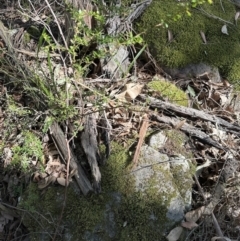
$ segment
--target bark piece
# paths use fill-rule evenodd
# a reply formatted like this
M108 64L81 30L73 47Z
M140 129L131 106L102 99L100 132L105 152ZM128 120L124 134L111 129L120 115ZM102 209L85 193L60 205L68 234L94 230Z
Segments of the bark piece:
M104 116L102 117L100 121L100 125L98 129L98 133L100 134L100 137L104 144L106 149L105 152L105 157L101 161L100 165L105 164L105 163L109 156L111 151L110 140L110 138L112 127L108 119L106 114L104 110Z
M70 152L70 169L75 170L77 170L74 176L76 180L79 187L80 188L84 195L86 195L93 190L90 182L76 157L71 149L72 148L69 148ZM63 132L59 126L55 121L50 128L50 130L52 137L53 137L58 149L61 153L65 163L67 163L68 157L69 156L68 149L65 137Z
M101 174L99 169L98 162L100 161L100 157L98 148L97 135L97 129L96 118L94 113L92 113L86 116L84 130L81 136L81 143L88 160L88 162L90 166L93 178L93 185L96 192L99 193L101 190L101 184L100 186L101 178Z

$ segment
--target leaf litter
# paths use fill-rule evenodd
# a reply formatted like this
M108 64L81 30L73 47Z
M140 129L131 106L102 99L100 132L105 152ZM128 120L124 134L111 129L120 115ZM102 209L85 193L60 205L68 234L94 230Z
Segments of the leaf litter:
M104 94L111 97L104 106L106 113L105 119L110 123L107 128L111 130L108 140L104 140L107 146L111 140L117 139L125 146L130 138L138 134L139 140L132 162L137 163L140 148L144 143L147 131L151 131L161 128L175 128L182 131L185 124L190 126L205 133L224 148L216 148L204 143L200 138L193 138L189 140L189 144L194 147L194 154L195 158L193 162L198 165L196 175L206 193L211 193L210 197L214 200L214 196L221 196L216 205L210 202L206 204L197 187L193 187L194 196L192 205L194 209L184 215L186 220L182 223L182 227L177 227L172 230L166 238L170 241L178 240L183 231L183 227L190 230L205 225L206 235L212 229L212 222L201 224L205 217L213 212L218 213L223 212L228 215L228 219L232 221L233 225L227 231L234 233L239 225L240 216L239 205L239 199L240 193L238 189L240 175L239 158L239 147L240 141L238 131L231 129L224 128L217 123L212 123L200 118L196 120L194 116L186 118L182 120L179 112L176 116L177 120L176 125L164 122L164 118L161 123L152 118L154 113L164 116L171 116L174 112L170 113L164 109L151 107L149 103L143 102L138 98L140 94L148 95L148 90L145 81L149 82L156 73L148 74L150 67L146 72L139 62L139 70L136 77L137 81L133 84L130 77L112 85L110 78L108 83L92 83L85 81L86 86L99 90L104 91ZM220 117L239 128L239 121L237 111L237 106L234 105L234 91L232 86L225 80L220 83L214 83L209 79L193 78L183 79L179 78L171 82L185 91L188 91L190 106L204 111L214 116ZM32 176L32 180L38 184L39 189L43 189L53 184L58 184L63 186L68 185L72 178L75 174L76 170L72 170L69 174L69 178L67 183L67 165L63 162L61 154L52 140L48 137L48 144L43 146L45 153L43 160L36 160L32 157L33 164L37 170ZM13 214L11 209L8 209L4 206L0 206L1 211L0 218L0 230L3 230L6 225L16 220L18 216ZM11 148L17 140L17 131L13 131L8 140L8 145L4 150L3 161L4 159L4 167L10 165L12 160ZM1 173L8 190L9 196L14 197L11 185L21 183L21 178L17 175L14 180ZM0 106L0 128L2 133L4 129L4 122L7 110ZM55 79L64 82L61 71L61 66L56 64L55 73ZM24 98L21 94L14 92L11 97L21 106ZM221 227L225 227L225 217L219 215L218 223ZM91 105L96 100L93 94L84 100ZM156 99L167 102L167 98L158 93L155 96ZM0 88L1 97L6 94L6 87L1 83ZM205 35L201 30L200 34L204 43L208 44ZM94 108L83 108L85 115L90 111L95 112ZM228 34L226 25L223 25L221 30L223 34ZM100 122L101 118L98 116L96 125L103 126ZM173 38L172 33L169 31L168 36L170 42ZM239 11L235 16L235 22L239 17ZM157 73L163 78L165 78L164 73ZM219 186L221 191L216 192L216 186ZM44 69L48 70L46 62L41 64L45 65ZM221 184L223 176L226 185ZM211 236L212 240L216 240L219 238ZM85 19L89 24L89 16ZM96 155L94 162L98 162Z

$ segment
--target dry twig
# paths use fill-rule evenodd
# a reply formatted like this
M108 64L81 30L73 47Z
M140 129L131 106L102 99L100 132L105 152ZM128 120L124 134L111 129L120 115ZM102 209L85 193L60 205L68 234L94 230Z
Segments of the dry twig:
M135 168L137 165L140 153L140 150L144 140L144 138L146 135L147 130L149 125L149 122L147 114L146 113L143 117L143 120L142 125L140 129L139 135L139 139L135 152L133 160L133 168L131 169L135 169Z

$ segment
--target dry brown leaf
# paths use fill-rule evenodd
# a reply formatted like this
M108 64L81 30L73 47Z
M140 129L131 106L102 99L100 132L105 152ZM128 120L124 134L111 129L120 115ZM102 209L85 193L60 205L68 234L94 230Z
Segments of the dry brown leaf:
M46 173L40 173L40 175L42 179L47 177L49 175Z
M69 175L69 180L77 173L77 169L72 169Z
M41 180L41 181L38 182L38 187L39 189L43 189L52 183L54 183L56 181L56 177L50 176L49 177L45 177L47 178Z
M183 120L177 123L174 127L176 130L182 129L180 128L185 124L186 120L186 119Z
M118 136L121 137L128 135L130 132L130 130L127 131L126 129L125 131L119 134Z
M219 102L221 93L217 91L213 91L215 92L212 92L211 97L215 102Z
M181 235L183 230L183 228L178 226L178 227L175 228L171 230L171 231L166 238L169 240L167 241L177 241Z
M126 84L124 88L123 92L117 95L115 95L116 98L122 101L129 101L133 100L141 93L142 89L144 86L143 84L135 83L128 83L130 84Z
M58 178L60 174L59 172L53 171L55 172L51 173L51 176Z
M128 122L118 121L117 123L122 126L129 128L132 128L133 126L134 125L130 122Z
M61 163L57 161L53 161L49 164L52 166L60 166L61 164Z
M41 179L41 177L39 173L34 173L33 178L32 177L33 182L39 182Z
M108 103L111 108L115 108L117 106L115 102L113 101L109 101Z
M62 172L61 172L59 176L59 178L65 178L66 176L66 174Z
M124 116L125 112L124 114L124 110L121 109L123 108L115 108L115 109L114 113L117 114L121 115L119 116Z
M113 119L120 120L118 119L123 120L125 119L119 114L117 114L113 116Z
M191 211L186 213L185 216L187 222L196 222L202 215L205 209L205 206L201 206L203 207L199 207L198 209L194 210Z
M57 149L51 149L53 150L48 150L49 158L51 157L52 159L52 156L60 154L59 153Z
M65 186L66 186L66 179L64 178L57 178L57 181L60 185ZM67 183L67 187L68 185L70 183Z
M198 227L198 224L194 222L190 221L186 221L188 222L183 222L182 221L181 226L190 230L196 227Z

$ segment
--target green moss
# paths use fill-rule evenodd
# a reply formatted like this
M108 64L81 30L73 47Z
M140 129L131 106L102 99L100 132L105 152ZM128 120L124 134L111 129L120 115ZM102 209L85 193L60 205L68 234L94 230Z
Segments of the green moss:
M34 156L36 159L41 161L41 159L43 156L43 152L42 143L38 137L33 132L27 131L23 131L22 136L24 140L23 144L15 146L12 148L13 154L12 160L10 166L13 167L17 167L25 172L30 170L31 165L31 160Z
M157 199L157 195L155 195L155 199L151 199L153 197L143 196L138 193L136 193L130 197L132 198L124 199L122 204L118 210L118 224L120 232L118 238L115 240L124 241L136 241L143 240L141 241L158 240L165 240L162 234L164 227L166 223L166 207L165 207L159 203L161 202ZM127 226L123 227L123 225L124 224Z
M64 200L64 188L60 186L51 186L41 193L36 184L31 183L25 193L20 205L20 207L26 210L28 215L24 215L23 222L28 228L31 234L31 240L40 240L40 235L39 234L47 232L52 235L55 232L60 216ZM89 230L91 231L97 223L101 223L104 217L103 213L105 205L104 200L101 195L97 196L97 195L85 197L74 192L73 187L70 187L67 192L67 199L62 219L63 222L72 235L71 240L84 240L83 237L85 231ZM44 236L44 240L51 240L50 235L43 235L41 238ZM62 240L61 235L56 240ZM60 229L59 232L64 231Z
M177 155L181 155L185 157L190 160L193 158L193 154L188 150L187 151L184 145L184 144L187 140L187 136L179 130L173 130L168 130L164 131L164 133L168 138L165 147L170 153ZM191 189L192 185L192 177L195 173L196 169L195 165L189 161L188 162L190 167L188 171L184 171L182 165L175 165L171 167L171 172L174 178L173 179L175 183L176 187L179 191L182 197L186 197L186 192Z
M163 233L167 224L166 214L170 199L175 193L158 193L158 189L159 181L156 175L158 168L164 168L158 165L154 167L155 174L148 180L147 187L148 187L144 193L136 191L134 185L135 181L134 176L130 174L131 168L131 160L128 154L128 148L122 146L113 142L111 155L105 166L101 168L102 178L102 193L99 195L93 195L85 197L75 192L73 186L70 185L67 192L67 200L64 213L62 217L62 228L64 225L65 232L71 234L68 238L69 241L82 240L86 240L86 232L95 235L100 239L105 241L116 240L123 241L156 240L164 240ZM55 231L61 213L64 197L64 188L60 186L52 186L40 192L32 182L26 191L20 205L31 215L25 215L23 219L24 224L29 228L31 235L31 240L51 240L50 236L42 233L47 233L52 235ZM106 217L109 210L114 214L114 220L110 223L116 226L116 233L114 238L110 238L109 234L105 232L106 228L110 221ZM119 193L120 200L118 204L114 204L112 197L113 193ZM60 234L57 240L63 240ZM39 233L42 234L40 239Z
M191 172L191 168L187 171L188 170L183 170L183 166L181 165L176 165L170 169L172 173L174 178L173 179L174 181L176 186L180 193L183 198L186 197L186 193L190 190L191 190L193 183L192 178L193 176ZM189 200L184 200L185 202Z
M155 80L148 83L148 87L151 88L149 89L155 91L160 94L163 98L167 98L170 102L175 103L179 105L186 106L188 106L188 97L186 93L177 87L173 84L167 81L163 80Z
M169 169L165 167L166 166L161 164L159 165L155 165L153 168L153 169L155 173L155 177L150 179L150 183L152 183L155 179L157 182L155 185L155 187L157 183L158 186L160 181L161 183L161 180L156 179L156 174L160 172L163 175L161 179L164 180L165 180L166 183L171 183L173 179L172 175ZM171 192L168 191L164 192L162 191L158 197L159 203L160 203L166 208L164 208L165 214L165 216L167 211L166 207L169 207L171 200L177 196L177 191ZM155 192L153 187L151 184L151 187L148 191L147 189L147 193L152 193L151 197L152 196L156 196L156 190ZM173 187L174 185L175 190L177 190L177 185L174 184L176 183L172 183ZM166 223L166 220L165 221Z
M134 180L131 179L127 174L130 170L130 158L128 153L128 149L124 148L120 145L115 142L112 142L111 145L112 150L109 159L106 164L101 170L102 176L103 176L102 181L102 186L103 190L110 191L118 191L122 193L127 194L133 190Z
M168 138L166 144L165 142L165 147L170 153L175 155L179 155L179 154L184 156L187 158L193 158L193 154L187 150L186 149L184 145L188 138L187 137L184 133L178 130L173 129L171 130L165 130L164 133L166 136Z
M173 16L182 11L183 6L178 5L175 0L166 1L162 0L153 0L153 1L149 8L145 11L137 25L138 32L143 33L143 37L149 45L151 51L157 61L166 66L171 67L181 67L191 63L205 62L225 70L226 78L232 81L240 75L240 70L233 73L231 73L231 67L240 57L240 46L239 42L240 38L240 30L239 25L234 25L235 7L230 1L226 0L220 2L216 1L212 4L204 4L198 9L192 9L190 17L186 15L181 15L181 18L176 21ZM222 26L228 22L233 23L227 25L229 35L225 35L221 31ZM173 33L173 40L170 44L168 40L168 29ZM199 32L202 31L205 35L207 40L207 44L204 44ZM166 25L158 24L162 22L166 22L169 28L163 27Z
M228 70L227 72L229 81L230 79L232 83L233 84L234 84L236 90L240 90L240 59L235 61L234 62L231 66L227 66L226 69Z
M162 204L160 195L157 195L156 184L156 180L153 176L149 181L148 188L145 194L135 191L135 187L134 185L135 181L134 177L130 174L131 164L127 149L113 142L113 150L110 158L102 171L103 175L103 190L114 191L120 192L122 195L122 199L118 209L114 210L117 225L119 232L117 240L122 241L154 240L160 240L159 237L163 240L162 231L166 222L166 206ZM153 215L157 220L151 220L149 216Z

